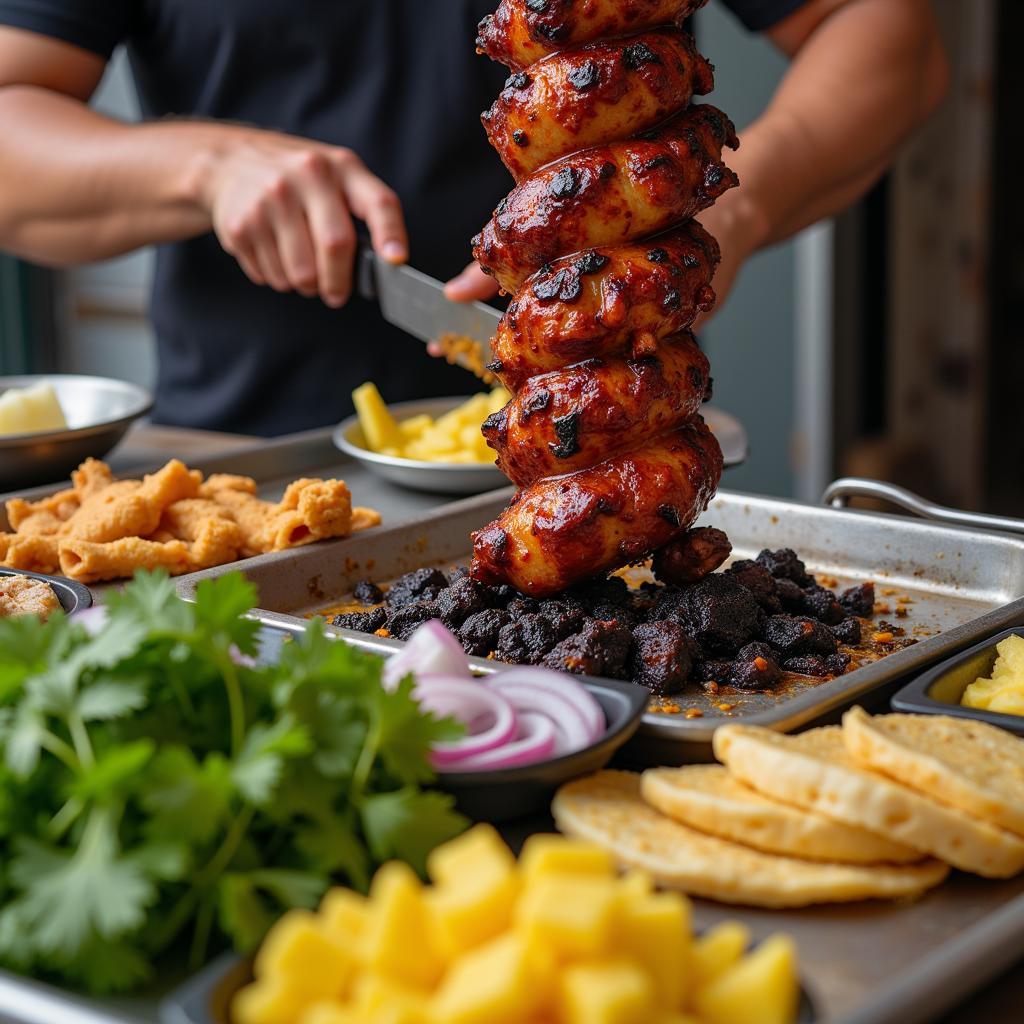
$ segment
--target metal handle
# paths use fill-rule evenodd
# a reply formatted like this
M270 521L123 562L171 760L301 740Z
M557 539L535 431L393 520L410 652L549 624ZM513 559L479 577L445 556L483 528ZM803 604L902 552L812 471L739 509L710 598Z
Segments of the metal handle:
M867 497L883 500L924 518L972 528L1024 534L1024 520L996 515L955 509L933 503L906 489L895 485L867 478L845 477L835 481L826 488L821 500L821 504L837 508L844 508L852 497Z

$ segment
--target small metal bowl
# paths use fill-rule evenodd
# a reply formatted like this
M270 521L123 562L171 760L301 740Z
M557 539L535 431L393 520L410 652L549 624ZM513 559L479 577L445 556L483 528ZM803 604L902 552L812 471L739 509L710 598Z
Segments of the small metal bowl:
M82 584L64 577L47 575L16 569L0 568L0 576L24 576L34 579L41 580L49 584L57 597L63 610L67 614L82 611L92 606L93 600L91 591Z
M22 388L45 382L53 386L69 425L63 430L0 436L0 492L59 481L89 457L99 458L107 454L121 439L132 422L146 414L153 405L152 395L144 389L128 382L101 377L53 374L0 377L0 393L10 388Z
M967 686L978 678L990 676L997 656L996 644L1011 635L1024 636L1024 627L1015 627L1003 631L983 642L962 652L930 669L897 692L890 703L894 711L905 713L950 715L987 723L1024 737L1024 716L967 707L960 703Z
M471 464L430 462L382 455L369 450L357 417L353 416L339 423L334 432L333 440L336 447L382 477L407 488L428 492L450 494L476 494L507 486L510 482L494 464ZM461 396L420 400L393 404L388 407L396 420L401 421L423 414L436 418L466 402L469 396Z

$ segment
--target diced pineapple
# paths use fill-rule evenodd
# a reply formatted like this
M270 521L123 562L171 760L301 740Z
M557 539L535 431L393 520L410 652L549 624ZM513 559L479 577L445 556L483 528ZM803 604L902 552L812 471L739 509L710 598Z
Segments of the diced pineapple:
M389 1024L428 1024L428 1006L429 996L421 990L414 989L374 972L368 972L361 976L353 987L352 1006L359 1021L380 1021Z
M399 428L403 436L407 439L412 440L417 438L427 429L433 425L433 419L427 414L421 414L406 419L399 422Z
M355 389L352 395L353 401L365 439L371 450L378 451L386 447L400 448L403 443L403 438L396 422L391 415L378 390L373 383L367 382Z
M456 960L444 978L431 1004L432 1019L442 1024L519 1024L543 1007L550 995L554 966L536 950L532 950L520 935L507 933Z
M268 934L255 958L254 973L257 979L286 978L292 988L305 993L314 999L339 998L344 994L354 966L354 958L351 952L328 933L317 916L306 910L292 910L283 916Z
M1024 691L1016 687L1004 687L997 693L993 695L988 704L988 710L995 712L1018 715L1024 715Z
M320 997L313 996L297 987L298 978L264 977L241 989L233 998L231 1004L231 1019L234 1024L293 1024L309 1006L321 1001Z
M654 885L653 878L645 871L637 869L630 869L619 879L619 893L620 901L628 900L649 895L654 892Z
M689 986L691 947L691 908L688 900L679 893L634 894L638 883L622 881L613 929L613 945L617 951L646 966L653 979L657 1005L667 1010L679 1010L683 1003L683 997Z
M625 960L608 959L575 964L564 969L560 977L559 996L559 1019L562 1024L648 1024L654 1007L654 991L650 978L638 964Z
M306 1009L298 1019L298 1024L364 1024L352 1007L332 1002L322 1002L313 1005Z
M520 860L520 869L524 882L528 883L538 876L546 874L569 874L573 873L613 877L615 873L614 860L609 852L593 844L550 834L539 834L530 837L524 844Z
M692 946L691 957L693 984L695 990L699 990L739 960L749 945L751 938L749 929L740 923L733 921L727 921L716 925L695 941Z
M617 905L617 887L615 879L609 877L563 874L540 874L527 883L515 911L515 923L527 940L539 948L549 948L559 957L592 956L606 953L611 945L612 925Z
M355 952L364 933L369 919L370 908L365 897L355 891L338 886L331 889L324 895L318 910L325 933L348 950Z
M464 834L436 848L428 857L427 868L431 880L436 884L459 884L470 873L485 870L502 874L514 871L516 864L513 854L492 826L480 824L475 826Z
M696 1008L701 1018L709 1024L785 1024L794 1020L799 997L799 985L794 944L788 936L776 935L763 942L758 948L722 973L697 995Z
M435 985L443 970L443 960L437 948L421 883L411 869L403 862L393 861L380 868L371 885L370 898L372 907L362 941L362 957L368 968L411 986L429 988Z

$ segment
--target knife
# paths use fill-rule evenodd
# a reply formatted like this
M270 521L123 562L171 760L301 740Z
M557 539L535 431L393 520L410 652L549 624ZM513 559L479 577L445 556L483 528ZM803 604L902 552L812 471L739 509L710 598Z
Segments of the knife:
M378 302L384 320L426 342L435 341L447 334L466 337L480 346L484 365L493 359L490 343L503 312L478 301L466 303L452 301L444 296L443 283L407 265L393 265L382 259L368 246L360 249L358 265L358 290L361 297ZM463 368L474 370L466 356L459 354L454 357Z

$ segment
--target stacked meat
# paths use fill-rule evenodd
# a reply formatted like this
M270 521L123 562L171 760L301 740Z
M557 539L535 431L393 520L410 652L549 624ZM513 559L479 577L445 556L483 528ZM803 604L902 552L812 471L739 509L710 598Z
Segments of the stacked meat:
M474 257L513 297L495 338L493 370L515 397L483 425L503 470L520 489L502 516L474 535L473 578L486 584L507 584L536 597L558 592L574 582L646 557L659 549L688 546L686 531L714 495L722 469L721 449L697 412L710 393L709 363L687 331L697 315L714 304L711 282L719 257L717 242L692 218L738 181L721 159L723 147L738 145L732 122L712 105L689 105L693 96L712 90L713 69L678 25L707 0L502 0L497 12L481 22L478 48L513 71L497 101L483 117L489 138L518 183L474 242Z

